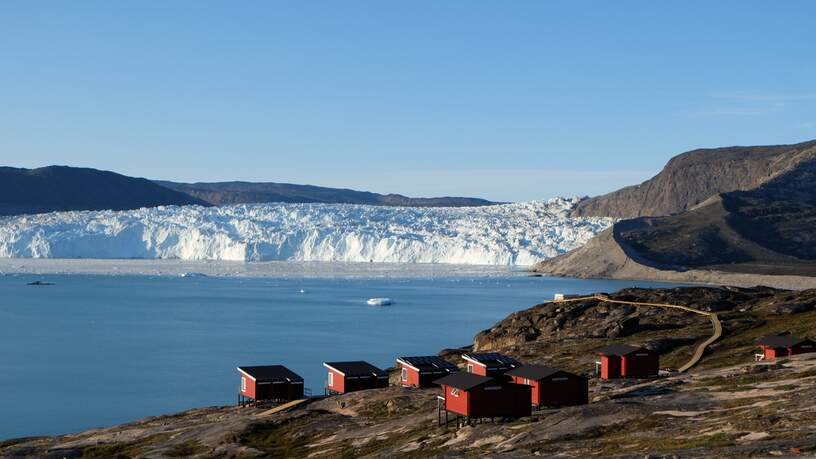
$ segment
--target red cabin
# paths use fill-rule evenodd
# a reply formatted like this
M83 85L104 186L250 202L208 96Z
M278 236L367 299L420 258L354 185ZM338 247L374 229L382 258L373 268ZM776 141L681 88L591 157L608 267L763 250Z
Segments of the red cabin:
M567 406L587 404L589 399L588 392L588 379L584 377L561 370L540 365L526 365L509 371L505 374L511 377L516 384L523 384L531 387L531 404L537 406Z
M758 340L762 353L763 360L773 360L777 358L790 356L805 353L816 352L816 342L806 338L800 338L786 333L784 334L771 335Z
M506 381L502 378L495 378L469 373L453 373L434 382L441 386L443 391L444 410L471 419L503 417L517 418L531 415L531 391L530 386L515 384Z
M248 402L277 401L288 401L302 399L304 395L304 382L303 378L282 365L270 365L266 366L244 366L236 367L241 376L239 392L239 405Z
M499 353L468 353L461 356L466 362L466 366L467 372L483 376L494 377L502 375L508 371L521 366L519 362L512 358Z
M432 385L434 381L448 374L458 371L458 368L453 364L437 356L417 356L413 357L401 357L396 359L397 366L400 370L400 381L403 386L416 387L428 387Z
M326 386L326 392L330 394L341 394L356 391L377 388L383 388L388 387L388 374L383 370L363 361L351 361L347 362L327 362L323 365L328 369L328 374Z
M600 367L600 375L602 379L629 378L647 378L657 376L659 372L659 357L657 353L649 349L621 344L614 344L601 349L597 352L601 356Z

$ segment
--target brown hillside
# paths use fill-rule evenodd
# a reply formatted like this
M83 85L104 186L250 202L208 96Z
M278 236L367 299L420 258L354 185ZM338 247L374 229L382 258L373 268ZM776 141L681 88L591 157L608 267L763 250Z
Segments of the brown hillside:
M588 199L579 204L573 212L573 216L606 216L618 218L632 218L646 216L662 216L676 214L690 209L719 193L753 189L793 168L802 161L816 157L816 140L792 145L738 147L693 150L674 157L657 176L639 185L632 186L601 196Z

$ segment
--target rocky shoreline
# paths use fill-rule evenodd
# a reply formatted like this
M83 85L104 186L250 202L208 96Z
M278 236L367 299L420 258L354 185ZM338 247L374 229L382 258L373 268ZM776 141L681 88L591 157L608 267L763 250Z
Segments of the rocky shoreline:
M674 303L717 313L723 321L724 336L692 371L652 380L592 380L590 385L591 405L537 411L533 418L461 427L436 425L436 389L390 388L357 392L313 401L293 411L268 415L260 408L219 407L203 408L70 435L0 441L0 457L431 457L478 456L505 457L691 457L708 456L729 457L804 456L816 453L816 434L811 430L816 417L816 353L775 362L753 362L756 337L783 330L806 336L816 333L816 291L789 291L766 288L729 288L687 287L666 289L626 289L608 296L620 300ZM545 303L516 313L476 335L472 349L501 351L528 363L544 363L590 376L597 347L615 342L638 343L661 352L661 367L677 367L710 332L710 324L701 317L681 312L618 305L595 299L566 304ZM443 351L452 360L465 349Z

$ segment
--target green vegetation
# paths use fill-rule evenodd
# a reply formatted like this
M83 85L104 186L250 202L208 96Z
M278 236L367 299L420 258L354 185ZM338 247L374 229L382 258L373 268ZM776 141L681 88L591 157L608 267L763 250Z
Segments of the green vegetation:
M16 445L16 444L28 442L35 440L41 437L22 437L24 438L19 438L0 441L0 449Z
M98 458L100 459L105 458L129 458L134 452L131 444L119 443L114 443L112 444L102 444L89 447L84 449L81 458L91 459Z
M197 454L200 454L206 451L206 448L202 446L198 441L190 440L183 443L173 446L169 451L164 454L169 457L178 457L180 458L193 456Z
M707 435L693 436L690 432L688 437L681 437L677 435L647 436L642 434L649 433L653 429L635 429L628 427L606 435L594 436L589 447L599 447L604 455L638 451L649 452L696 448L713 448L733 445L740 434L722 433ZM654 426L657 427L656 420Z
M795 314L768 315L750 312L740 313L736 312L719 315L724 327L723 338L713 346L714 352L704 357L695 370L728 366L742 363L753 363L753 355L758 349L756 340L768 335L787 331L800 336L809 336L813 334L813 323L816 323L816 311L811 311Z
M636 443L638 449L642 449L648 451L658 451L697 448L714 448L734 445L736 440L742 434L724 433L718 433L714 434L687 438L681 438L668 436L639 438Z
M385 438L378 437L359 445L353 445L351 440L345 440L342 445L338 456L347 459L351 459L370 456L373 457L379 457L385 455L389 457L426 457L445 452L441 446L447 439L429 440L429 432L427 428L420 427L406 432L400 432ZM401 454L394 453L393 450L412 441L420 442L420 448L413 451Z
M139 441L134 442L112 443L105 443L91 446L84 448L80 457L84 459L90 459L103 458L107 459L111 458L124 459L140 455L148 448L158 445L167 440L171 436L168 434L157 434L145 438Z
M303 416L296 418L279 423L260 423L251 425L238 436L238 442L242 445L260 450L272 457L304 457L312 452L307 446L309 442L315 440L315 436L304 435L300 430L314 420L313 416Z

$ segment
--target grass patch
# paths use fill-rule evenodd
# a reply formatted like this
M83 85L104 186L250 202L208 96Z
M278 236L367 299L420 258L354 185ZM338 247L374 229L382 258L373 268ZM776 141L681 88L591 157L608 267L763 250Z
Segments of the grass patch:
M767 400L766 398L760 397L749 397L745 398L740 398L733 400L728 400L720 402L716 407L723 409L731 409L740 408L752 405L758 402ZM742 414L738 415L742 417Z
M131 450L133 445L122 443L116 443L112 444L102 444L89 447L84 449L81 457L89 459L94 458L129 458L133 453Z
M754 385L766 382L787 379L794 379L796 375L777 369L772 370L731 376L719 376L711 378L706 378L687 386L690 389L697 389L706 388L717 391L732 392L747 390L752 389Z
M313 420L311 416L303 416L278 423L260 423L251 425L237 437L237 441L241 445L257 449L273 457L303 457L312 452L307 446L309 442L317 438L299 431Z
M791 379L795 379L793 378L799 379L811 377L816 377L816 367L815 367L808 370L801 372L795 373L791 375Z
M20 438L11 439L0 441L0 449L1 449L23 443L36 440L43 437L24 437Z
M718 434L705 435L687 438L679 438L675 436L643 436L635 437L623 435L618 435L608 438L604 438L600 451L601 454L608 455L630 452L649 452L649 453L698 448L718 448L736 445L736 439L741 435L730 433L716 433Z
M445 449L440 446L446 440L440 439L434 442L429 441L429 429L422 427L405 432L402 432L386 438L379 439L375 438L361 445L354 446L350 440L345 440L342 445L339 454L336 456L346 459L354 459L367 456L376 457L398 457L399 455L390 450L414 441L418 443L425 442L419 449L406 453L402 454L407 457L433 457L439 454L444 453Z
M611 455L632 452L652 452L694 448L715 448L734 445L738 434L724 433L696 436L688 438L679 438L674 435L658 436L658 429L666 426L657 416L648 416L642 418L607 426L597 426L583 431L534 444L524 445L532 452L544 453L553 446L557 444L560 450L567 449L577 451L586 448L603 455Z
M86 459L108 459L112 458L119 459L125 459L140 455L146 449L167 440L170 434L157 434L135 442L121 443L108 443L95 445L84 448L80 457Z
M791 384L787 384L789 385L784 385L773 387L774 390L783 391L792 391L800 388L799 386Z
M705 435L697 437L687 438L657 437L643 439L639 439L638 445L646 448L650 451L657 451L677 449L704 448L715 448L727 446L733 446L739 435L727 433L716 433L718 434Z
M759 350L755 340L768 335L788 331L797 336L810 336L812 332L812 325L816 320L816 311L810 311L796 314L767 314L751 312L741 313L731 312L720 314L720 318L723 323L723 337L714 346L714 352L703 358L697 368L716 368L745 363L753 363L753 353Z
M180 458L184 457L188 457L205 452L206 448L196 441L192 440L185 441L187 442L179 444L173 446L169 451L164 454L169 457Z

